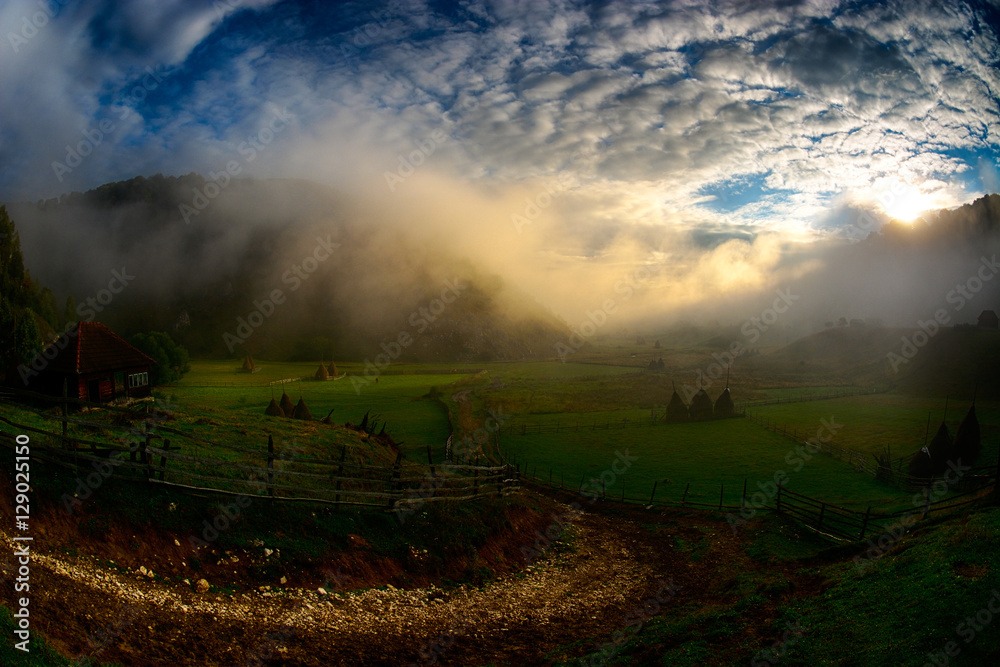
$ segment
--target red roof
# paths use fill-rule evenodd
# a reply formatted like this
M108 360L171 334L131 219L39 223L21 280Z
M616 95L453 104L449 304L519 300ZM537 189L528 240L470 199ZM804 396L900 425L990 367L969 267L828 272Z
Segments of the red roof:
M123 339L101 323L93 322L79 322L75 327L64 334L49 349L55 347L58 351L55 357L48 360L46 370L65 374L82 375L151 365L156 362Z

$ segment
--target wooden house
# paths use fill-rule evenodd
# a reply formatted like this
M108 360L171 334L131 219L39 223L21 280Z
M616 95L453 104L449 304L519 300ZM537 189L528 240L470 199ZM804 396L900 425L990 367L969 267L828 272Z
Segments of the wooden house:
M99 322L80 322L39 354L41 358L32 363L32 368L42 368L29 384L35 390L61 397L65 381L68 397L96 403L102 403L129 398L143 398L151 395L150 370L156 362Z

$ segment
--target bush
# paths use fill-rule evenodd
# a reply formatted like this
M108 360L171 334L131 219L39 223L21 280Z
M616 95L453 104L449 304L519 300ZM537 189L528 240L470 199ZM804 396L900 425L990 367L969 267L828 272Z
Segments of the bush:
M190 368L190 358L186 349L172 340L169 335L164 332L152 332L147 334L136 334L130 341L135 347L153 359L157 364L151 368L151 384L156 385L170 383L180 379Z

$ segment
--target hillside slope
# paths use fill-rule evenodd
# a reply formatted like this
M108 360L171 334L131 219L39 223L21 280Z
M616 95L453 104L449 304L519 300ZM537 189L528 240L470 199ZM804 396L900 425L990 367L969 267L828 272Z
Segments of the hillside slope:
M565 325L527 295L510 287L499 276L486 274L442 245L430 246L410 236L403 221L370 220L346 196L310 182L234 180L221 190L193 173L182 177L141 177L52 200L9 207L20 230L27 266L63 300L68 292L76 299L79 319L98 319L126 336L138 331L167 330L196 354L265 355L273 359L373 358L388 348L404 359L503 360L552 355L555 342L568 336ZM124 285L109 283L116 273L125 276Z

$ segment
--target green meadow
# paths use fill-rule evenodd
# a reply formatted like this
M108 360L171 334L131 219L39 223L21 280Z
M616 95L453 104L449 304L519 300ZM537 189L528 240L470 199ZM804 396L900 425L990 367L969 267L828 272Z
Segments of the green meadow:
M809 402L769 405L750 409L754 414L801 433L813 430L822 418L835 418L837 423L842 425L833 440L837 444L874 454L883 452L889 446L893 458L912 455L923 446L926 437L933 438L943 419L953 438L972 401L949 401L946 414L944 400L892 394L869 395ZM976 465L984 466L994 465L997 460L997 445L1000 440L1000 403L979 401L976 407L976 414L981 427L983 450ZM930 432L927 436L928 418L930 418Z
M567 427L558 432L503 436L503 449L531 474L547 480L551 474L554 481L579 490L581 483L592 489L590 480L615 479L605 490L610 497L625 495L648 498L657 482L656 499L680 501L689 483L688 501L718 504L721 494L725 504L739 504L745 480L748 495L763 488L771 488L777 473L784 473L788 489L828 502L864 511L868 505L885 508L887 504L904 508L907 496L840 461L823 454L811 454L791 440L740 418L695 423L630 426L613 425L609 428ZM608 474L620 451L636 458L622 475ZM578 419L581 424L589 424L590 415L562 415L562 425Z

